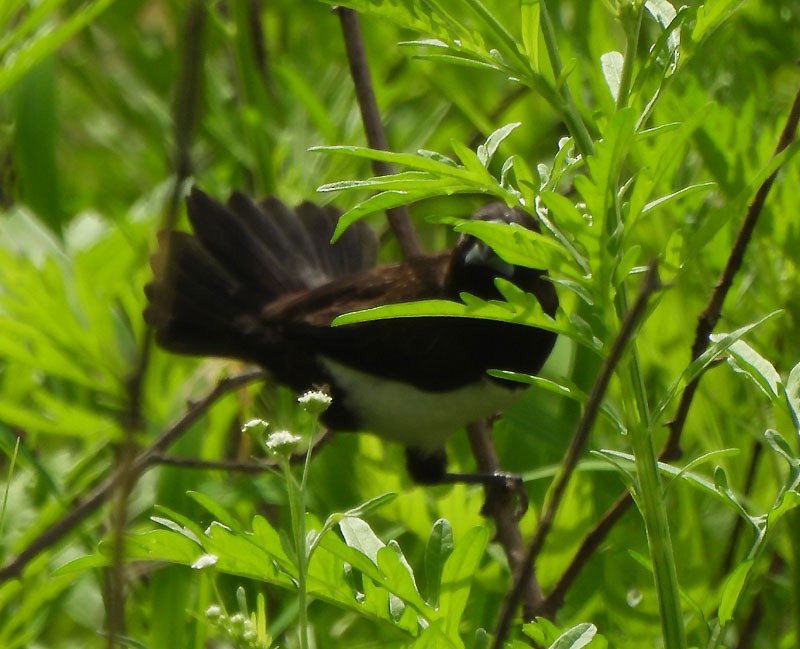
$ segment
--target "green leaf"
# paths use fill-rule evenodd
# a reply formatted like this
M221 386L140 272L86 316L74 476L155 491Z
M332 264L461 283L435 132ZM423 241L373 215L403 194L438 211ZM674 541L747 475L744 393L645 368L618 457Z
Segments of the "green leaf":
M461 303L444 300L429 300L376 307L342 315L334 319L332 326L341 326L354 323L381 319L411 317L468 317L519 323L566 335L595 350L598 344L593 338L588 339L561 317L555 320L545 314L534 296L525 294L525 302L511 304L497 301L485 301L467 294L462 294L462 298L470 303Z
M533 71L538 73L540 69L539 47L540 39L540 4L539 0L522 0L520 8L520 20L522 37L524 50L527 55L530 67Z
M629 275L639 259L641 254L641 246L637 245L633 245L626 250L614 269L614 281L617 286L627 280Z
M787 405L794 423L795 429L800 430L800 362L791 369L785 387L785 392Z
M781 378L774 366L743 340L737 340L731 344L727 351L727 358L734 370L750 378L767 397L773 402L778 401L781 397L780 391L782 384ZM726 334L711 334L709 338L713 342L717 342L723 339Z
M696 359L684 370L679 378L670 388L653 411L656 419L662 418L666 410L681 389L697 377L716 359L725 352L738 340L742 338L754 329L782 312L775 311L757 321L742 327L729 334L720 334L707 350Z
M583 623L573 627L564 633L554 642L550 645L549 649L581 649L589 644L596 635L597 630L594 625L587 623Z
M501 143L517 128L521 126L521 122L514 122L499 128L489 135L484 144L479 146L477 152L478 159L484 167L488 166Z
M115 1L113 0L97 0L80 3L63 12L63 17L59 19L58 15L65 4L63 0L39 3L37 8L26 13L21 7L19 13L14 11L13 2L3 2L11 12L7 15L0 13L3 21L0 25L0 59L4 60L0 68L0 94L5 94L10 87L24 76L36 65L53 54L70 39L89 25ZM14 56L8 56L12 49Z
M458 140L453 139L450 143L453 150L462 163L465 169L470 172L470 179L476 186L495 185L496 182L479 158L478 154Z
M424 192L390 191L383 192L369 198L347 211L340 217L330 243L335 243L348 227L360 219L377 212L408 204L421 199L437 195L441 192L433 190Z
M208 496L202 493L194 491L188 491L187 495L209 512L215 518L213 519L233 530L238 530L242 527L237 520L219 504L219 502Z
M459 628L472 583L488 542L488 529L482 526L472 528L456 543L453 551L445 563L442 573L440 604L439 609L445 620L445 635L456 640L459 636Z
M789 512L800 506L800 492L791 490L782 493L774 507L769 512L767 518L767 523L769 527L774 526L780 518Z
M624 64L624 57L620 52L612 51L601 55L601 69L612 98L616 102L618 97L622 69Z
M585 160L589 171L589 176L579 176L575 178L575 185L583 197L589 212L599 223L604 221L612 199L611 188L617 187L621 166L627 155L634 140L637 116L633 108L626 108L614 114L603 132L603 138L596 146L594 154Z
M713 182L701 183L685 187L672 193L654 200L646 204L643 208L641 213L643 215L658 208L662 208L676 201L696 193L708 191L718 185Z
M733 619L736 605L745 586L755 561L751 559L740 562L726 578L722 591L718 613L719 624L723 627Z
M796 455L788 441L776 430L768 429L765 433L765 440L772 450L780 456L787 464L791 470L796 471L800 466L800 459Z
M418 592L412 570L396 543L392 543L378 550L376 558L378 567L385 576L392 592L404 602L414 607L418 613L428 616L433 615L433 611Z
M681 480L705 494L725 504L730 504L728 497L719 491L715 483L706 477L689 470L690 466L696 464L698 460L696 460L681 468L662 462L658 462L658 471L664 475ZM606 461L613 461L614 465L627 476L631 476L635 466L635 459L631 454L608 450L604 450L593 453ZM739 453L738 449L727 449L716 452L713 456L719 456L734 455Z
M381 161L421 171L427 171L438 175L452 177L465 180L470 179L470 173L462 167L455 167L445 162L435 159L429 155L424 155L392 152L365 147L351 146L320 146L311 148L310 151L346 155L358 158Z
M714 473L714 484L716 489L739 514L743 520L749 524L756 538L763 533L765 521L763 517L751 515L744 507L739 496L735 494L729 486L727 475L723 467L717 466Z
M452 529L446 519L439 519L434 524L426 546L425 555L425 569L427 588L428 602L432 607L437 608L439 604L439 598L441 590L441 580L443 568L446 561L452 553L454 546Z
M537 269L551 269L561 266L563 261L568 258L568 253L553 239L519 225L485 221L457 219L450 217L433 217L429 221L454 225L457 232L466 233L479 239L491 247L498 256L506 262L513 265Z
M386 546L385 545L366 522L359 518L350 517L342 519L339 523L339 527L348 546L355 549L370 559L375 565L379 565L377 559L379 550Z
M707 37L709 33L721 25L726 21L744 4L745 0L714 0L703 3L698 9L693 31L691 35L692 39L697 42Z

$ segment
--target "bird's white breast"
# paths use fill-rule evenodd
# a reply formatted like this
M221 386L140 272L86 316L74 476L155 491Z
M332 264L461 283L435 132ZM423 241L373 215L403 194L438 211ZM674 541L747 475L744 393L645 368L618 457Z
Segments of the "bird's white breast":
M362 431L374 433L380 437L425 451L433 451L442 447L451 433L464 426L500 411L518 399L524 391L518 387L506 387L486 377L478 383L445 392L426 392L404 382L379 378L323 357L322 362L336 383L347 396L345 405L359 416Z

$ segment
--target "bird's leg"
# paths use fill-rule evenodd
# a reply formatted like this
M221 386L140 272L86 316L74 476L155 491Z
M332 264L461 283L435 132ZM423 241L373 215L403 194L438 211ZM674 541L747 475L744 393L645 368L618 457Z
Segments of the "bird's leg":
M449 472L446 469L447 460L445 451L441 449L429 454L413 448L406 448L406 462L409 475L417 483L425 485L450 484L460 483L469 484L482 484L486 490L487 497L482 510L482 514L491 510L491 504L493 500L508 492L513 492L517 499L516 515L520 519L528 509L528 500L521 477L516 474L504 472L479 472L471 473Z

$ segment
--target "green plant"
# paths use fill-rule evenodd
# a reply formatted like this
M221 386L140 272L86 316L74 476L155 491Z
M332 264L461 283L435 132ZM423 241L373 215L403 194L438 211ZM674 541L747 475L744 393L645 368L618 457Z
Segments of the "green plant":
M0 645L5 646L219 646L220 638L203 613L212 605L250 617L245 601L255 601L260 640L293 647L299 627L310 645L443 646L538 646L800 647L797 548L798 398L796 174L796 53L785 46L800 15L789 3L622 1L395 0L336 2L358 11L389 151L366 149L335 16L323 2L179 3L15 2L0 8L0 170L0 444L10 460L0 538ZM267 476L260 440L240 433L243 422L259 417L292 431L301 417L289 396L232 364L171 358L152 348L140 316L153 232L180 216L174 205L190 174L212 194L276 192L285 200L334 200L346 209L341 228L362 217L382 228L378 212L407 203L424 247L444 248L456 230L480 237L511 262L548 266L563 307L552 321L512 286L500 286L506 301L400 305L348 317L454 316L508 318L559 331L562 339L543 377L514 377L535 387L495 425L493 439L503 468L523 473L533 507L518 526L543 596L522 595L526 614L543 617L521 625L510 597L516 575L490 532L504 523L480 518L481 492L460 487L417 490L404 480L400 452L368 437L341 437L319 448L304 478ZM527 210L543 226L538 234L466 221L462 217L491 196ZM450 448L456 464L470 469L476 462L460 436ZM125 534L117 521L107 532L105 502L127 510ZM394 173L370 177L368 162L395 164ZM397 245L387 240L381 256L396 258ZM514 614L500 627L501 608Z

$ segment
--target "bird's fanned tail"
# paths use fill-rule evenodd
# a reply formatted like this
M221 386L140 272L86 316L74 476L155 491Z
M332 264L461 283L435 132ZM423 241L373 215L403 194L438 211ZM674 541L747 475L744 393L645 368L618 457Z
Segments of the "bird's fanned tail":
M187 200L188 215L195 233L165 232L159 236L159 249L152 259L155 279L145 288L149 302L144 318L155 328L157 342L167 350L187 354L232 357L255 361L253 354L265 332L252 326L265 305L284 295L313 288L345 275L374 265L377 243L371 229L364 224L353 226L333 245L329 244L339 213L307 202L293 210L272 197L258 205L242 194L233 193L227 205L222 205L195 187Z

